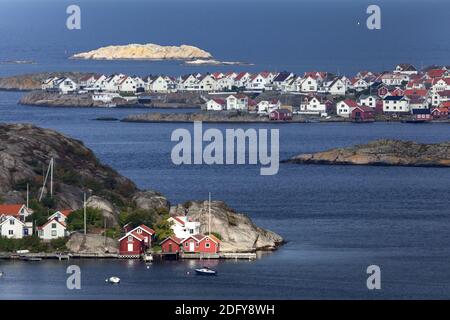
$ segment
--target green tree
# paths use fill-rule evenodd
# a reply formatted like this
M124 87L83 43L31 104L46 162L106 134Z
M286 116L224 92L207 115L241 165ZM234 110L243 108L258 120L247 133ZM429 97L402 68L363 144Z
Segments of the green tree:
M129 209L126 211L124 211L119 214L119 224L122 226L129 224L133 228L143 224L147 226L152 226L157 218L157 213L153 210L133 209Z
M155 231L156 235L156 238L160 241L164 240L164 239L173 235L174 235L172 228L173 222L168 221L170 215L166 214L161 217L161 218L153 227Z
M68 217L66 221L69 230L74 231L79 231L84 230L84 211L82 208L71 213ZM88 230L93 227L103 227L103 217L101 212L99 209L89 208L89 206L86 210L86 224Z

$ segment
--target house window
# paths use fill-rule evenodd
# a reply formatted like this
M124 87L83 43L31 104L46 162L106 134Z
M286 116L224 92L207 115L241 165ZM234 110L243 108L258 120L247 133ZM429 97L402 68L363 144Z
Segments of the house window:
M14 225L15 223L14 219L10 219L10 225Z
M56 223L52 223L52 229L56 229Z
M205 246L205 248L210 248L210 243L206 243Z
M196 247L199 247L199 242L196 242Z
M131 236L129 236L128 239L129 242L132 242L133 241L133 237Z
M143 232L141 231L143 230L139 229L138 228L137 233L141 234Z
M9 235L13 235L14 231L12 230L10 230L8 231Z
M56 230L52 230L51 232L51 236L53 237L57 236L57 234Z

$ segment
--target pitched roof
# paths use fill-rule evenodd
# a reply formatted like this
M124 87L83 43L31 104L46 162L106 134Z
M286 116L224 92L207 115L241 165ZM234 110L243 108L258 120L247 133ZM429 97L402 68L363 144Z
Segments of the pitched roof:
M136 228L140 228L142 229L151 235L154 235L155 233L155 231L147 226L143 224L142 224Z
M342 101L350 107L354 107L353 108L358 106L358 104L355 100L349 99L344 99L346 100Z
M22 204L7 204L3 205L0 205L0 214L2 214L14 216L18 216L19 214L19 212L24 205Z
M56 218L52 218L54 219L48 221L43 225L39 227L38 226L38 230L41 230L51 223L58 223L65 228L66 228L66 225L62 222L58 221Z
M160 244L162 244L167 241L170 240L174 241L176 244L180 244L182 241L183 240L179 238L174 236L171 236L167 238L160 242Z

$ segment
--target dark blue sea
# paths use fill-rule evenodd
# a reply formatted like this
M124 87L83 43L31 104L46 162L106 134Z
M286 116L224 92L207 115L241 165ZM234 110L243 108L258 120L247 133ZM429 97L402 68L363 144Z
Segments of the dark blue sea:
M84 142L100 159L145 188L159 190L174 204L193 199L206 199L209 192L240 212L250 215L255 222L282 235L289 242L276 252L264 255L256 261L231 261L209 262L220 274L214 278L201 278L191 275L197 261L156 263L149 268L137 261L71 261L82 268L82 291L68 291L65 284L67 262L47 261L34 263L0 261L0 269L6 273L0 280L0 299L102 299L173 299L177 298L234 299L422 299L427 298L448 299L450 295L450 169L431 168L328 166L282 164L276 176L259 176L259 166L174 166L170 159L172 130L181 127L192 128L189 124L145 124L92 121L99 116L121 117L143 111L136 109L52 109L16 105L22 93L0 92L0 122L24 122L55 129ZM153 73L180 74L194 71L237 70L289 70L300 73L311 69L351 74L363 69L377 70L390 69L401 61L417 64L449 64L449 1L243 1L76 1L82 9L82 30L67 31L65 9L72 1L0 1L0 62L12 60L32 60L37 63L23 65L0 63L0 76L41 71L94 71L106 73L119 72L142 75ZM275 125L269 128L280 128L280 157L284 159L299 153L362 143L381 138L393 138L423 142L438 142L450 140L449 124L425 124L377 123L365 125L308 123ZM217 59L253 62L256 66L226 67L185 67L176 62L84 61L67 60L71 54L111 44L134 43L191 44L212 52ZM382 9L382 29L377 32L365 29L366 9L369 4L379 4ZM366 286L366 267L373 264L381 266L382 290L370 292ZM103 281L112 274L123 278L120 286L109 286ZM247 125L218 124L219 129L251 126ZM263 124L252 127L268 128Z

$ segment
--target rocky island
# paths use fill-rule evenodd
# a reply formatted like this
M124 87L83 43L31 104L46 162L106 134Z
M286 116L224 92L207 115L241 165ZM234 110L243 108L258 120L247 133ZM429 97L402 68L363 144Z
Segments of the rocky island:
M121 230L120 218L122 213L132 211L158 223L168 214L181 214L188 210L190 215L200 222L201 231L206 232L208 224L207 201L194 201L172 206L166 197L158 192L149 190L141 190L131 181L97 159L92 151L81 142L65 136L55 131L24 124L14 125L0 125L0 203L25 203L27 184L32 202L43 191L45 202L50 210L70 209L75 210L82 208L83 192L88 194L87 206L99 211L108 229ZM236 212L221 201L213 201L212 206L211 219L212 231L221 235L222 252L253 252L257 250L274 250L284 242L281 236L256 226L248 216ZM72 232L66 246L71 253L103 253L106 247L109 253L118 253L118 242L116 237L104 237L98 227L91 229L87 236L79 232ZM55 163L53 187L54 193L50 200L48 186L43 188L45 169L53 158Z
M369 143L345 148L337 148L322 152L302 154L293 157L283 162L306 164L346 165L369 165L392 166L432 167L450 167L450 142L446 142L435 144L423 144L414 142L394 140L378 140Z
M102 47L91 51L74 54L71 58L76 59L110 60L121 60L119 59L127 60L181 60L206 59L211 59L212 55L208 52L193 46L188 45L174 46L163 46L150 43L148 44L139 44L117 45Z

